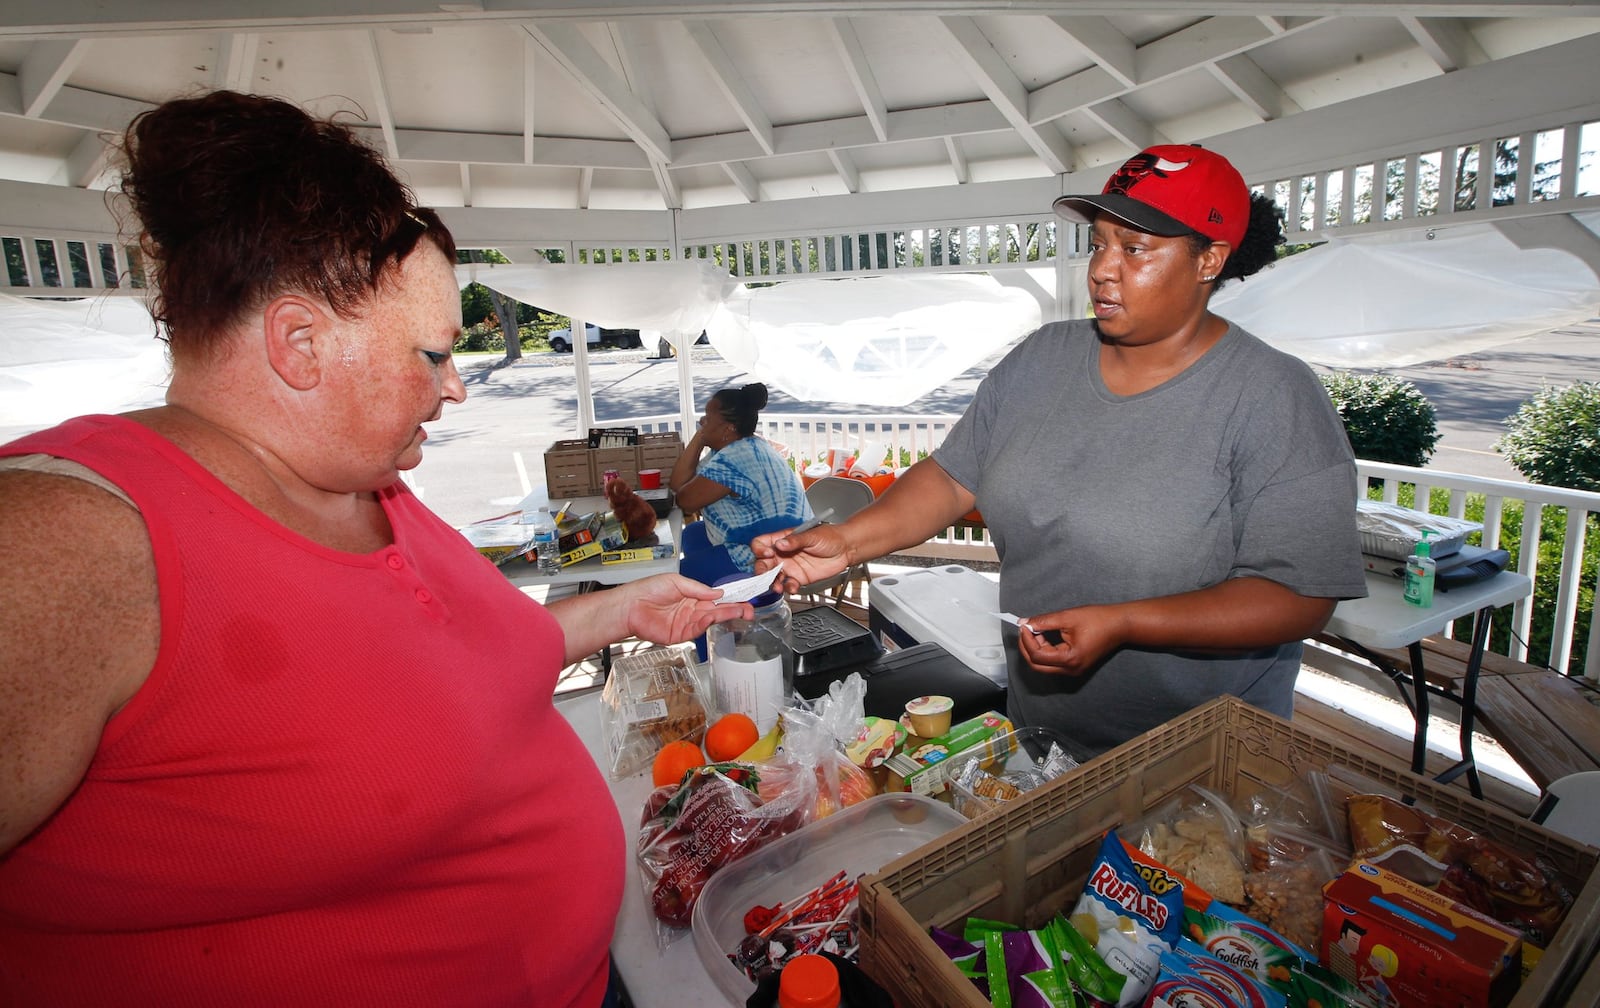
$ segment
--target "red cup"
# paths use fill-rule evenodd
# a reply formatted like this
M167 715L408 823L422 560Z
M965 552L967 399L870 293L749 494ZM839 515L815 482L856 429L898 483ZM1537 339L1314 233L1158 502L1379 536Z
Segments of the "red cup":
M639 489L658 489L661 485L661 473L659 469L652 468L638 470Z

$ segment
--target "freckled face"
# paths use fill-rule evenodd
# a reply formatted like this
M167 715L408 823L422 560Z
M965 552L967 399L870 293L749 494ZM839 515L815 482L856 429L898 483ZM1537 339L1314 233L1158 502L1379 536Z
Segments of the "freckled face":
M1148 235L1133 229L1108 214L1100 214L1092 228L1088 280L1091 303L1100 333L1109 341L1123 345L1142 345L1161 341L1194 324L1205 312L1208 287L1197 279L1204 273L1202 258L1195 255L1189 238Z
M421 447L427 436L421 424L441 417L444 403L461 403L467 395L450 353L461 329L460 298L452 266L434 246L425 241L385 277L384 284L359 315L339 325L338 350L326 373L337 419L330 443L341 443L348 451L349 478L365 490L389 485L401 471L413 468L421 462Z

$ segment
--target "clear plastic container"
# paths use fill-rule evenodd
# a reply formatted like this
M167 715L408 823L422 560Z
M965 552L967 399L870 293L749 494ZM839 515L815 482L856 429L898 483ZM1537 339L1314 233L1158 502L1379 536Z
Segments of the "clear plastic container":
M756 986L727 958L745 936L743 915L754 906L795 900L842 871L857 876L878 871L892 861L968 822L945 803L922 795L897 793L876 795L808 825L718 870L707 882L693 911L692 930L695 948L708 974L731 1003L743 1005Z
M763 736L773 728L793 689L796 658L789 639L791 615L783 596L770 592L753 599L754 619L736 619L712 625L706 633L713 697L719 714L739 712L751 717Z
M948 796L952 806L966 818L977 819L1079 764L1065 753L1065 739L1056 731L1040 727L1022 727L1002 736L1000 744L1010 754L1000 766L982 767L982 774L967 770L968 765L982 761L981 754L958 754L950 759ZM1061 762L1045 767L1052 743L1061 747ZM976 776L980 781L975 787L966 782Z

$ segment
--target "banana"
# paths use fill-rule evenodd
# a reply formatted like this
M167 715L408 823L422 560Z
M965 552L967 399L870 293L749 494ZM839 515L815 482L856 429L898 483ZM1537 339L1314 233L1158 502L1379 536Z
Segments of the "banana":
M781 720L761 738L738 757L738 762L763 762L771 759L775 754L782 738Z

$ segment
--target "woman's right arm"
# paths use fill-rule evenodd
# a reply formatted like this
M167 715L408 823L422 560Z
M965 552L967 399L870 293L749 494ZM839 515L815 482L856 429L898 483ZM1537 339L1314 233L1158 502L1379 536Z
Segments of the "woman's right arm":
M801 534L774 533L758 537L751 543L758 571L770 570L783 561L785 589L789 591L848 569L852 565L921 543L975 508L975 495L950 476L937 462L930 458L918 462L892 483L880 498L840 525L822 525Z
M0 475L0 600L0 742L0 857L17 845L66 802L88 768L108 719L137 692L154 663L159 643L159 614L153 556L144 524L136 510L89 483L68 477L16 471Z

